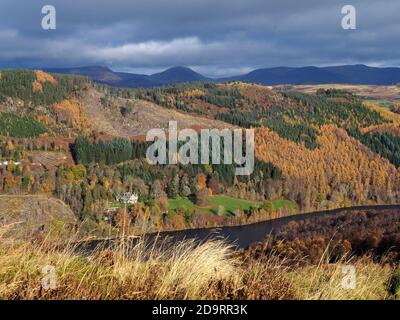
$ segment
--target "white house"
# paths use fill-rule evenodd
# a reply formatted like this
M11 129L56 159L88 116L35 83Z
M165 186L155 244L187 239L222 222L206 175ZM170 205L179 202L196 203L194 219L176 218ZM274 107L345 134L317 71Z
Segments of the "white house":
M125 204L131 204L129 205L136 204L138 201L139 197L136 193L132 193L126 192L128 193L124 193L117 196L116 199L118 201Z
M0 161L0 167L5 167L9 165L9 164L13 164L17 166L21 165L21 162L19 161L15 161L9 160L11 161L4 160L6 161Z

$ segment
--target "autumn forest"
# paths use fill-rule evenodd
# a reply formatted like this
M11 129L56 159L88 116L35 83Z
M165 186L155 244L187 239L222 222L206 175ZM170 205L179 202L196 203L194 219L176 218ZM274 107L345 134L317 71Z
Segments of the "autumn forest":
M128 222L133 233L144 224L152 230L168 230L223 225L236 225L304 212L358 205L399 203L400 194L400 148L399 121L395 112L383 112L352 93L336 89L319 89L313 95L287 90L277 90L253 84L230 82L224 84L206 83L180 84L148 89L122 89L94 83L84 77L47 74L41 71L14 71L2 71L0 85L0 193L13 195L44 194L60 199L70 207L77 219L86 223L87 229L98 233L117 232L119 224ZM145 159L147 144L144 139L146 131L138 116L147 107L158 108L160 115L164 112L176 112L188 126L197 129L209 126L255 128L256 161L254 172L249 176L234 176L234 165L149 165ZM110 129L112 119L136 128L133 136L119 135ZM127 205L118 201L118 196L125 193L138 194L138 203ZM232 208L229 198L244 202ZM168 116L158 126L166 126ZM95 117L105 114L98 122Z

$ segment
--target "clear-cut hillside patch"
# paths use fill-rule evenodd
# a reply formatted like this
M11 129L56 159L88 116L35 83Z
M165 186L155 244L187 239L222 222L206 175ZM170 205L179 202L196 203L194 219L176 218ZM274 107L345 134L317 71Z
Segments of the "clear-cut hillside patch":
M192 129L211 128L220 129L234 127L224 122L182 112L172 109L168 109L147 101L136 99L129 100L120 98L115 99L111 106L104 106L101 102L102 94L95 90L90 90L84 97L83 102L84 104L83 111L93 128L98 131L113 136L128 138L145 136L149 129L155 128L168 129L168 125L169 121L177 121L179 129L194 128ZM121 108L125 107L129 101L133 106L131 112L125 116L121 113Z
M46 234L52 231L62 234L68 229L68 226L74 224L76 219L70 208L61 201L57 199L45 196L37 195L24 195L20 196L8 195L0 195L0 227L7 227L6 237L9 233L14 239L23 238L28 238L42 234Z

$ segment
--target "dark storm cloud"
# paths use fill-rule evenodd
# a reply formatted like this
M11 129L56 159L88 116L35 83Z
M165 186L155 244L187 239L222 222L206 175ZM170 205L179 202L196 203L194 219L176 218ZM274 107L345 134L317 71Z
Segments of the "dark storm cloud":
M284 0L172 0L112 1L86 0L76 1L2 0L0 4L0 63L1 67L14 66L65 66L95 64L107 64L115 69L148 72L162 69L174 65L187 65L209 75L220 75L242 73L253 68L283 65L322 65L348 63L363 63L375 65L400 65L398 56L400 28L400 1L385 0L381 1L361 0L346 2L334 0L327 1L317 0L302 1ZM41 29L41 7L47 4L53 4L57 10L57 30L45 31ZM353 4L357 10L357 30L346 31L341 28L341 7L346 4Z

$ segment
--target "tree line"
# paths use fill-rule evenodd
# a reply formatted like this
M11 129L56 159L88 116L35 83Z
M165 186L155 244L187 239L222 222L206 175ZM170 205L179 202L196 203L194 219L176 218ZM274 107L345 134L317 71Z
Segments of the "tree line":
M120 138L105 141L101 140L97 142L90 142L85 136L79 136L71 147L72 154L76 163L80 163L87 165L94 163L109 165L120 163L125 161L144 157L146 152L147 144L145 143L130 141Z

